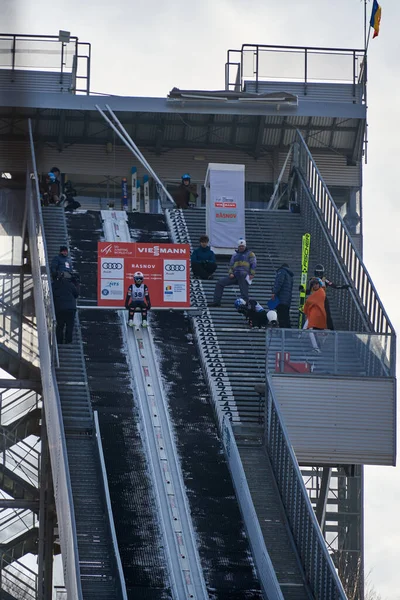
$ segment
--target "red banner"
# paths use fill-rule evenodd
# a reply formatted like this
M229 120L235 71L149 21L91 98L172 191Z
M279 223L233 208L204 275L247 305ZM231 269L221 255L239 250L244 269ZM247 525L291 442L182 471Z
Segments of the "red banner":
M157 308L165 307L176 308L190 308L190 248L188 244L125 243L115 242L98 242L98 306L121 306L123 308L128 287L133 283L133 276L136 271L141 271L144 275L144 283L148 286L152 307Z

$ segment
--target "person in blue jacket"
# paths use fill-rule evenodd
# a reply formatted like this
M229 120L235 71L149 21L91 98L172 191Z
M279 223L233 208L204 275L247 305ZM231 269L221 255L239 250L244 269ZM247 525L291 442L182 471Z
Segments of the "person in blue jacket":
M65 245L60 246L59 254L52 259L50 268L51 270L52 279L55 280L60 273L65 272L72 274L72 266L71 259L69 256L68 247Z
M201 279L212 279L214 273L217 268L216 260L214 252L211 249L209 245L209 239L207 235L203 235L199 238L200 246L192 252L191 259L191 264L193 275Z
M278 317L280 328L291 328L290 317L290 307L292 299L293 281L293 273L290 269L288 263L284 263L277 269L273 289L272 300L279 297L279 303L276 309Z

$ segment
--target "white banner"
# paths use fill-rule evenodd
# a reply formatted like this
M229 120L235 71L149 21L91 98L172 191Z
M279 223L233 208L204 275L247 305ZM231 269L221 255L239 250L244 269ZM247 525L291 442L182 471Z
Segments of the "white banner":
M207 234L210 239L210 245L215 248L236 248L238 239L245 236L245 214L244 210L245 196L245 174L243 165L232 165L210 164L208 169L206 182L207 194Z

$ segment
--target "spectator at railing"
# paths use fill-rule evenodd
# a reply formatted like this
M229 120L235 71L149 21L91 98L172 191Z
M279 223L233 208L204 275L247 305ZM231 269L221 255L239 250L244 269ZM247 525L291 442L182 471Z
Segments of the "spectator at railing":
M194 276L204 280L211 279L213 278L213 274L217 268L216 258L214 253L209 246L209 239L207 235L202 235L199 240L200 246L192 252L191 259L191 265Z
M247 302L249 298L249 287L255 275L257 262L255 253L247 248L246 241L242 238L238 240L238 247L236 252L232 255L229 266L228 276L219 279L215 287L213 302L207 305L211 307L217 307L221 306L221 301L224 289L226 287L234 285L238 285L241 293L241 297Z

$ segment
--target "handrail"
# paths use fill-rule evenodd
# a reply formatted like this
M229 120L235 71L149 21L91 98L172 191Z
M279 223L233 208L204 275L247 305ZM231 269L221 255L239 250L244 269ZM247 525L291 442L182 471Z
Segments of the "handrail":
M233 482L252 550L254 560L262 587L266 597L270 600L283 600L282 592L271 560L265 543L260 525L248 485L245 473L230 421L228 417L223 416L221 423L222 439L226 457Z
M337 208L301 133L297 129L297 139L299 146L299 169L304 182L314 201L314 205L319 209L318 214L323 223L324 227L341 258L349 278L358 294L359 302L363 309L364 313L368 318L370 330L379 333L395 335L393 326L386 312L376 289L359 253L353 242L350 234Z
M31 122L29 118L29 131L31 154L32 165L34 176L34 186L35 192L33 201L36 218L35 223L37 231L40 232L41 240L43 247L43 252L42 261L44 264L46 278L41 277L43 293L46 301L46 313L48 321L48 327L49 341L52 357L56 367L59 367L59 362L58 347L56 337L56 319L51 281L52 281L49 265L46 259L48 256L46 239L44 233L44 228L43 217L41 209L39 183ZM40 272L42 276L43 265L41 264Z
M276 480L293 536L305 573L315 597L327 600L346 600L346 595L329 553L306 490L300 469L289 438L279 406L274 394L271 378L267 373L266 432L265 441Z
M242 44L241 49L228 49L227 54L227 60L225 66L225 89L229 90L233 88L243 90L245 83L245 57L251 56L253 64L253 68L248 80L255 81L255 91L259 93L259 83L264 79L276 80L279 76L262 72L262 53L275 53L277 57L283 53L295 54L302 57L302 64L296 65L292 68L297 69L295 76L285 76L285 81L294 81L302 83L307 95L307 85L312 81L337 81L339 72L341 75L343 70L339 63L333 74L332 60L324 68L325 77L321 77L316 70L317 76L313 77L310 65L310 56L346 57L353 62L349 65L348 76L338 78L352 85L353 89L352 94L356 97L356 86L361 85L363 89L361 100L365 102L365 93L366 85L365 74L366 56L365 49L320 47L291 46L256 44ZM234 82L230 78L230 67L235 67L236 74ZM271 59L268 64L271 69ZM235 58L238 54L240 59Z
M71 74L72 86L72 92L83 92L88 95L90 92L90 79L91 45L89 42L80 42L78 37L70 35L68 43L63 41L56 35L16 34L4 33L0 33L0 42L9 41L9 48L3 48L3 55L7 53L11 54L10 65L0 65L0 70L9 70L13 73L19 71L35 71L39 70L60 73L60 84L62 81L63 75L66 71ZM37 56L44 55L48 57L56 56L51 67L43 64L41 66L31 63L31 66L23 65L18 65L17 55L26 54L30 54L31 48L26 46L30 42L36 46L33 51L33 55ZM81 75L77 75L82 59L86 60L86 68ZM76 88L76 79L85 79L86 85L82 88ZM60 49L54 50L54 44L60 44ZM66 49L68 45L72 51L67 54Z
M32 272L34 284L34 293L38 330L43 397L43 402L46 415L46 426L48 436L56 506L60 536L65 584L68 590L68 594L75 600L82 600L82 596L76 526L71 484L61 406L56 379L54 364L51 354L48 326L48 314L45 309L49 307L48 297L46 300L43 285L37 236L38 226L37 206L34 201L29 168L27 176L28 227L32 265ZM37 174L31 122L29 118L28 124L31 154L33 163L33 171L37 188Z
M121 600L128 600L128 599L124 575L119 551L113 515L112 509L106 469L98 415L98 411L94 411L94 419L96 439L101 473L103 482L103 488L105 503L107 511L108 524L112 540L113 549L116 561L118 574L117 583Z
M32 321L23 315L20 314L20 311L11 306L7 303L6 303L1 300L0 301L0 305L6 308L6 310L18 316L18 318L22 320L22 322L36 330L37 330L37 324Z

